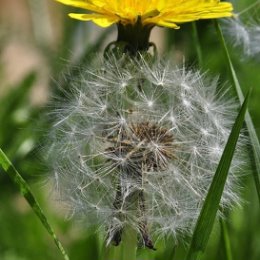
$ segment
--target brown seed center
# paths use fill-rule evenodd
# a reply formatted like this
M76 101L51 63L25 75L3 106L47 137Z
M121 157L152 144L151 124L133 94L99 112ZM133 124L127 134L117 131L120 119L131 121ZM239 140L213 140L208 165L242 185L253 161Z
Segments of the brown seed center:
M166 168L169 160L175 158L174 153L175 147L173 135L167 128L163 127L156 123L146 122L136 123L132 123L126 126L118 132L117 137L116 135L108 140L113 144L108 150L111 155L110 160L117 160L121 159L125 166L144 167L148 170L162 170Z

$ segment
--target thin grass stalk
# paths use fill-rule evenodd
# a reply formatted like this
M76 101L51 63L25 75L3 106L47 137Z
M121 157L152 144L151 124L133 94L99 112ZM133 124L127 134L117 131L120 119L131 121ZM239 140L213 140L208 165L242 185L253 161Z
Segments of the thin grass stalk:
M223 243L224 241L224 245L225 259L228 260L233 260L231 247L231 243L229 235L227 228L227 226L224 220L222 218L220 221L221 231L221 235Z
M0 165L4 171L10 178L15 186L17 187L21 194L26 200L43 225L47 231L51 236L62 255L64 260L69 260L69 257L65 251L61 243L57 237L49 222L47 218L43 212L38 202L31 191L30 187L27 183L18 172L9 159L5 154L0 147Z
M245 121L247 126L249 137L251 141L251 145L253 154L254 155L252 159L253 167L253 176L259 202L260 204L260 181L259 177L260 173L260 146L258 138L249 112L247 112L245 117ZM244 96L240 85L232 62L230 56L224 37L220 26L218 22L219 21L214 21L215 23L216 30L224 52L231 78L232 82L233 85L235 89L240 102L242 105L244 98Z
M203 63L202 56L201 45L199 39L199 37L198 33L197 26L196 22L192 22L192 32L193 42L194 40L197 55L198 63L199 67L201 68Z

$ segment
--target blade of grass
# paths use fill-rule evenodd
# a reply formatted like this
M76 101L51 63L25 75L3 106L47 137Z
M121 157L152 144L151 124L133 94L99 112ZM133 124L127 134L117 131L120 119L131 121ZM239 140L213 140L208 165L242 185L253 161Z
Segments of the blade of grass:
M260 204L260 181L259 177L260 173L260 146L258 138L250 115L247 111L245 118L246 123L253 152L254 157L252 158L255 169L253 169L253 175L259 202ZM233 85L235 88L239 99L241 104L243 104L242 103L244 99L243 93L240 85L232 62L230 56L221 28L218 22L219 21L215 21L216 30L218 34L225 56L227 62Z
M7 89L10 89L6 95L2 96L0 100L1 104L0 116L1 120L1 125L5 120L5 123L9 121L10 121L10 114L14 113L14 108L19 108L24 101L25 103L33 86L36 81L37 77L35 72L32 72L25 76L25 77L20 83L14 86L15 88L10 88L10 86L7 86Z
M186 260L195 260L199 259L200 254L203 253L207 245L208 240L213 227L216 216L223 191L233 156L240 131L243 125L244 120L248 102L249 94L246 97L237 117L234 125L230 134L213 179L206 197L199 217L196 224L189 250L187 255Z
M195 44L196 51L198 60L198 64L201 69L202 67L202 63L203 65L202 58L202 54L201 47L198 34L197 26L196 22L192 22L192 32L193 40Z
M39 204L32 193L29 186L28 185L12 164L11 162L5 154L0 147L0 165L7 174L11 179L12 181L19 190L22 195L27 201L31 207L34 212L38 217L47 231L52 237L56 245L63 256L64 260L69 260L69 258L64 249L61 243L58 239L52 228L49 223L47 218L44 214Z
M233 258L232 259L231 245L228 232L226 224L224 220L222 219L220 220L221 232L222 240L224 244L225 259L228 260L232 260Z

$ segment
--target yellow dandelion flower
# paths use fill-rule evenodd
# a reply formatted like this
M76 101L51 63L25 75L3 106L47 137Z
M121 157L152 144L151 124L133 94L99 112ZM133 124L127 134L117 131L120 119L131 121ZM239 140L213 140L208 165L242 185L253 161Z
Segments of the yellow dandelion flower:
M180 24L201 19L212 19L232 16L232 12L233 8L231 3L225 2L220 2L220 0L55 0L64 4L84 9L90 12L86 13L71 13L68 15L72 18L84 21L91 21L102 27L107 27L113 24L118 23L125 25L130 24L135 24L140 19L142 25L147 26L152 26L156 25L178 29Z

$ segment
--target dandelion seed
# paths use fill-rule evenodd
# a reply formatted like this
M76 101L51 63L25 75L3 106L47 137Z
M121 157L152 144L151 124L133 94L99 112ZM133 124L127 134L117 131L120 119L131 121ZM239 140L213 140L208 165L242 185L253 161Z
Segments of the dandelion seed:
M231 41L234 46L237 47L241 48L245 55L249 57L254 57L254 56L258 57L260 53L259 40L260 42L260 25L256 23L252 23L249 25L244 24L238 17L237 19L233 19L225 22L224 25L224 32Z
M249 13L249 11L253 8L258 11L260 6L260 1L258 0L250 6L244 10L237 14L235 18L227 20L223 23L224 33L235 47L239 47L244 53L246 57L260 58L260 44L259 46L260 38L260 31L259 16L254 20L250 14L249 19L245 18Z
M126 226L131 226L139 235L139 239L146 247L154 249L154 242L159 237L172 236L177 239L192 231L193 227L225 146L237 109L236 104L224 95L220 95L217 91L218 82L196 71L189 70L184 67L180 68L168 62L158 61L154 63L145 60L142 56L134 60L125 55L123 60L108 59L102 62L99 68L88 69L82 72L84 81L74 85L76 95L65 107L57 110L50 139L52 144L48 159L52 164L54 186L61 200L69 205L73 214L81 217L86 225L95 226L104 233L108 244L119 245ZM242 136L231 168L221 203L222 207L231 207L239 202L237 186L239 178L238 172L244 165ZM125 91L119 88L116 79L119 75L117 68L121 68L120 75L129 75L131 79L128 83ZM155 78L159 75L164 75L160 85Z

